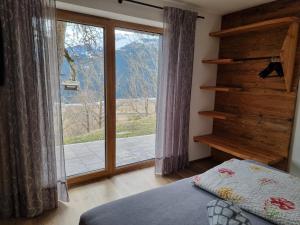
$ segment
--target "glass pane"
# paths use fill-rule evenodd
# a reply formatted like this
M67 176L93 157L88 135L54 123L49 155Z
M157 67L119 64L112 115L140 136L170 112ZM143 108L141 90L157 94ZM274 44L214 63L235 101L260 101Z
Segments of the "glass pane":
M62 106L63 127L65 154L67 176L77 175L105 168L105 129L104 86L104 41L103 43L104 34L103 28L59 21L57 24L58 53L60 64L61 98Z
M116 165L121 166L150 159L154 158L155 148L156 108L156 97L158 69L158 62L160 46L160 35L124 29L115 29L116 45L116 133Z

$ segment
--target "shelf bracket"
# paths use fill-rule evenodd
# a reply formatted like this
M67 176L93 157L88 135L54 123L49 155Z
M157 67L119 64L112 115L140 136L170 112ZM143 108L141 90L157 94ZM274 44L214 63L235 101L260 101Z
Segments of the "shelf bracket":
M293 22L289 27L287 34L285 39L280 53L280 57L284 72L285 85L286 85L287 92L291 92L291 91L293 80L294 71L296 54L297 46L298 42L299 24L298 22Z

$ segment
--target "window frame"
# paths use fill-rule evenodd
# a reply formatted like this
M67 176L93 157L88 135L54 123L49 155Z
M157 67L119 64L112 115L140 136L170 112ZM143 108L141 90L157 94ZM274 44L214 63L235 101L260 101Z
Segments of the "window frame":
M122 173L154 166L154 159L147 160L139 162L118 167L116 167L116 90L115 45L115 29L120 28L162 35L164 30L161 28L145 25L128 22L106 18L65 10L57 9L56 12L56 21L69 22L100 27L104 29L104 71L105 75L104 79L105 87L104 89L105 93L105 158L105 169L103 170L95 171L68 177L67 182L69 187L95 181Z

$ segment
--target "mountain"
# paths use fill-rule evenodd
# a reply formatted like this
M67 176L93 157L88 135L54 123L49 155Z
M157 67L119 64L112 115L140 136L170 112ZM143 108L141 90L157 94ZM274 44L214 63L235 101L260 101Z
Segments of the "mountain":
M147 97L151 98L156 97L156 85L158 70L159 40L152 38L145 38L130 42L123 40L121 45L116 50L116 98L130 98ZM76 77L80 84L80 91L76 91L64 90L63 86L61 86L62 103L75 103L79 101L76 97L79 93L81 91L88 91L97 95L102 92L103 94L104 80L104 67L103 60L104 52L102 48L92 49L84 45L79 45L67 48L68 53L74 61L76 72ZM64 59L60 71L61 77L61 81L69 80L71 76L71 69L66 59Z

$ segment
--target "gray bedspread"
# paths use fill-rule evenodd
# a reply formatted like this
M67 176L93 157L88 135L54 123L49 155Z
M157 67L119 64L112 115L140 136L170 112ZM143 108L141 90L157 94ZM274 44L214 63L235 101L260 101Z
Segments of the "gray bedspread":
M189 178L158 188L105 204L90 210L83 214L80 219L80 225L209 225L207 215L206 205L210 201L218 197L196 187L191 183L191 179ZM268 225L273 224L252 214L245 213L248 217L253 225Z

